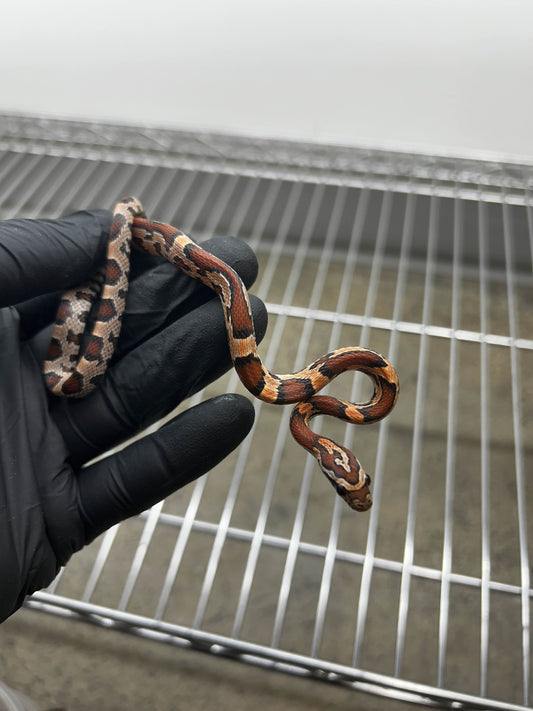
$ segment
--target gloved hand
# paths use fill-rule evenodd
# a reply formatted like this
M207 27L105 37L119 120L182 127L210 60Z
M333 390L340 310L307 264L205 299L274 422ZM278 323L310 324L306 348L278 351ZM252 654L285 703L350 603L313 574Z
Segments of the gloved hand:
M221 395L179 414L154 434L142 438L120 452L84 467L85 463L159 419L231 367L221 305L210 290L182 274L164 260L133 250L129 294L117 353L99 387L84 400L68 400L47 395L41 372L59 296L66 288L81 284L103 258L112 213L100 209L77 213L58 220L12 220L0 224L0 622L20 607L25 596L49 584L72 555L110 526L145 509L212 468L240 443L253 424L254 410L250 400L238 395ZM233 238L215 238L202 246L233 266L249 287L258 273L256 258L248 246ZM258 340L265 334L267 319L263 303L251 298Z

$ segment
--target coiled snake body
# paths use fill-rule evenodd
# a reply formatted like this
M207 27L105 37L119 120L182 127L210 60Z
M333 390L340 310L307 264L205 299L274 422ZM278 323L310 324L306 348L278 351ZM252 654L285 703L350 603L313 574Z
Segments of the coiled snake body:
M371 505L370 478L350 451L327 438L316 434L308 426L311 418L322 413L356 424L375 422L388 414L395 404L399 388L396 372L387 360L373 351L358 347L342 348L327 354L297 373L281 375L273 374L265 368L258 353L249 298L241 279L232 268L204 250L182 232L169 225L147 220L139 200L126 198L116 205L111 226L106 262L97 274L84 285L66 292L61 299L47 357L43 369L46 386L55 396L82 397L88 394L105 372L118 340L128 287L129 265L131 245L154 255L161 255L186 274L211 288L222 302L230 351L234 366L242 383L254 396L268 403L296 405L291 416L290 429L297 442L315 456L322 470L341 496L354 510L367 510ZM316 394L337 376L348 370L359 370L371 378L375 390L368 403L358 404ZM85 333L90 312L93 324L90 333Z

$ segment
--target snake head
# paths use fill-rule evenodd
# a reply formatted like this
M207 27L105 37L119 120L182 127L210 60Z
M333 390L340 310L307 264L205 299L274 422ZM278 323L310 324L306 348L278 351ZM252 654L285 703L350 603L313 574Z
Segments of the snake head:
M364 477L364 482L360 489L350 491L338 492L351 508L357 511L367 511L372 505L372 497L370 491L371 478L367 473L363 471Z
M366 511L372 506L372 500L370 489L371 478L364 470L355 456L347 449L326 438L318 437L313 448L313 452L323 472L330 481L338 493L352 509L359 511Z

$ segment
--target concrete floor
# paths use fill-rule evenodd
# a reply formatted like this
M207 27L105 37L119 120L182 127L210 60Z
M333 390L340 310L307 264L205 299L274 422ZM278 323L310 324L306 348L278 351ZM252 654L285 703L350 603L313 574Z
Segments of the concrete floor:
M336 686L243 665L232 661L58 618L23 609L0 628L0 679L34 699L40 711L54 707L76 711L132 708L171 709L284 709L314 711L352 708L393 711L407 706ZM480 344L459 343L456 415L453 572L479 577L481 572L480 475ZM444 339L428 339L426 357L434 366L424 386L424 409L414 559L416 565L442 569L450 343ZM507 347L490 348L491 563L493 580L520 585L509 355ZM385 466L374 486L381 490L376 557L402 562L405 542L414 419L419 373L420 335L401 334L396 362L403 388L398 408L390 419ZM474 587L451 585L445 686L466 693L480 693L480 591ZM516 595L491 594L488 695L520 704L522 684L520 602ZM436 684L439 622L440 582L412 578L401 676L423 683ZM393 675L400 585L398 573L374 569L365 635L361 651L361 668ZM346 665L351 657L355 629L354 610L361 581L361 565L336 563L320 656ZM324 560L299 555L279 647L301 653L309 651ZM261 411L261 435L255 435L231 524L253 531L282 413L265 406ZM269 645L286 552L262 549L240 638ZM229 636L249 544L228 540L201 628ZM213 537L193 532L164 619L177 624L191 625ZM288 443L284 446L265 532L290 538L304 465L299 448ZM149 616L153 614L176 536L175 528L158 525L127 610ZM143 528L139 519L122 525L91 601L116 607ZM329 486L316 471L312 477L302 540L327 546L334 496ZM218 522L238 452L209 476L197 518ZM525 469L533 467L533 450L526 429L533 421L533 351L519 352L522 376ZM73 559L58 587L58 594L80 598L98 548L98 542ZM346 510L341 514L338 547L364 554L369 519ZM279 373L291 370L303 327L302 319L287 319L273 365ZM431 324L450 325L451 276L440 275L433 283ZM422 317L424 275L411 273L401 319L416 322ZM478 329L478 281L463 281L461 329ZM491 332L505 334L507 323L504 285L491 284ZM384 269L380 277L380 297L374 315L390 317L394 303L395 271ZM357 450L371 471L377 450L379 427L356 433ZM320 261L307 259L293 304L307 305ZM320 308L334 309L343 262L330 264ZM265 294L268 301L279 304L294 262L289 256L278 264L278 277ZM327 350L332 324L316 322L305 361ZM370 268L359 267L346 311L358 312L357 297L369 287ZM183 516L190 500L191 488L168 499L163 512ZM529 329L531 289L517 290L522 330ZM369 334L372 347L387 354L390 345L390 332L374 330ZM342 344L359 342L361 330L344 326L339 337ZM278 319L273 318L261 353L267 354ZM343 427L327 422L328 433L343 438ZM527 509L533 511L533 487L529 487Z
M257 668L201 653L178 649L161 644L25 610L6 622L1 631L0 669L7 684L32 698L40 711L57 707L75 711L113 711L144 708L156 711L169 711L173 709L193 709L197 711L255 709L279 709L328 711L354 708L376 711L384 708L383 700L336 686ZM391 702L385 707L391 711L407 708L404 703Z

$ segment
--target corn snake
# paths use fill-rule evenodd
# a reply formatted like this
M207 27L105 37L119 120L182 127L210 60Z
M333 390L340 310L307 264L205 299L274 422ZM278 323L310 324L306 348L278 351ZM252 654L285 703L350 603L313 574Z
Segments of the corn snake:
M128 288L129 264L131 247L164 257L178 269L212 289L221 300L232 361L240 380L252 395L268 403L296 405L291 415L290 430L296 441L314 456L323 472L343 499L355 510L366 510L371 506L370 479L352 452L329 439L312 432L308 422L317 415L327 414L358 425L375 422L386 416L394 406L399 392L398 378L392 365L379 354L362 347L342 348L327 354L297 373L276 375L265 368L258 353L250 304L246 288L233 269L203 249L183 233L170 225L148 220L139 201L134 198L125 198L115 206L110 232L106 261L99 271L83 285L66 292L61 299L43 372L46 386L56 396L83 397L91 392L105 372L118 341ZM316 394L338 375L349 370L359 370L370 378L374 387L373 395L366 403L358 404ZM90 332L85 333L90 313L92 324Z

